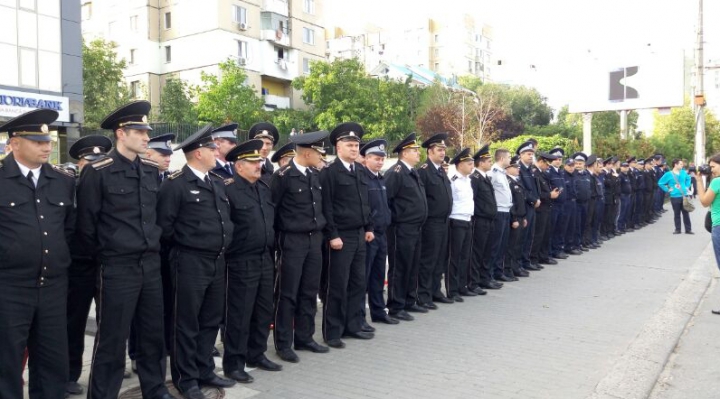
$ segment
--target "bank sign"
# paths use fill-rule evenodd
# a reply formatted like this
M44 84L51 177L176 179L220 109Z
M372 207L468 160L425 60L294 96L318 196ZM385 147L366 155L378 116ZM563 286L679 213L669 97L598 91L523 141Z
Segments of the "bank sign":
M69 101L67 97L56 96L26 92L13 91L7 90L0 90L0 116L10 118L12 118L35 109L51 109L59 112L58 122L70 122Z

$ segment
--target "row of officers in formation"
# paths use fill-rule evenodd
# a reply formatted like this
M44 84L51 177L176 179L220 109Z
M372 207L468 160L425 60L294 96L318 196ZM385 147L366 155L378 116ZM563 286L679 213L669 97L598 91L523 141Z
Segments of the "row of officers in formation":
M657 184L664 163L661 156L624 162L576 153L568 157L560 147L541 153L532 139L515 150L458 149L453 159L446 158L447 134L436 134L419 144L413 132L393 149L399 160L383 173L388 143L380 138L360 145L364 130L358 123L342 123L330 133L323 131L298 135L268 158L279 136L274 125L260 122L249 129L250 140L238 143L235 123L215 129L205 126L172 149L173 134L150 137L149 102L136 100L107 115L101 126L113 132L115 143L103 136L85 136L68 151L78 161L78 179L64 167L47 164L52 149L48 127L58 116L54 110L36 110L15 118L0 127L9 137L10 154L0 163L0 371L0 397L21 399L23 352L29 353L29 398L60 398L85 390L77 382L81 374L85 324L94 299L97 325L87 390L87 398L117 398L125 372L126 341L137 371L143 398L172 398L165 384L167 354L173 383L185 398L203 398L202 385L225 387L253 381L245 367L278 372L283 367L265 356L271 325L275 352L282 361L298 363L297 351L323 353L345 347L344 339L372 340L375 329L367 322L399 324L444 304L457 303L517 280L571 255L580 255L613 237L654 222L662 211L663 195ZM223 344L223 376L216 375L213 352L219 330ZM172 151L183 151L187 163L182 169L168 173ZM322 301L322 345L314 340L318 296ZM337 160L325 164L325 141L335 147ZM427 150L427 162L420 163L421 147Z

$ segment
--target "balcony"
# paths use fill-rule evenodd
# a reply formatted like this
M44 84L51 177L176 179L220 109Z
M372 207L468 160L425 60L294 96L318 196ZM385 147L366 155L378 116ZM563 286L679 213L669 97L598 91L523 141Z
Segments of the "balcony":
M291 48L290 36L288 33L280 29L273 30L271 29L262 29L261 32L261 40L266 40L283 47Z
M274 95L267 94L263 96L264 100L264 104L265 108L269 110L278 109L290 109L290 97L285 97Z
M286 17L289 15L288 8L288 0L263 0L262 11L265 12L271 12L282 15Z

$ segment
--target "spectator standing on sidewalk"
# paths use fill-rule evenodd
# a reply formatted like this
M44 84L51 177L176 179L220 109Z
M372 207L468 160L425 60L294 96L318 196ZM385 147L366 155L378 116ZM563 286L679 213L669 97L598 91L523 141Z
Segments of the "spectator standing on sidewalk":
M686 234L693 234L689 214L687 210L683 208L683 197L688 195L691 182L690 177L683 168L683 162L679 159L673 159L671 163L672 169L664 174L658 183L659 187L665 192L669 193L674 215L675 230L673 234L681 234L681 229L680 214L682 217Z

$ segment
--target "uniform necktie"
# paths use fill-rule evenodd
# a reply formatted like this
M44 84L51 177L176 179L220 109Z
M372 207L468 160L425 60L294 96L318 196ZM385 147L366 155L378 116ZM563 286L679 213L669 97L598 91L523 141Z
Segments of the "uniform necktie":
M225 171L230 175L232 176L233 173L232 172L229 162L224 165L224 167Z
M350 173L354 173L354 165L351 163L349 166Z
M208 175L205 175L204 180L204 181L212 190L212 184L210 179Z
M34 175L32 171L30 170L27 175L27 176L28 181L33 185L31 186L36 187L36 185L34 179L33 180Z

